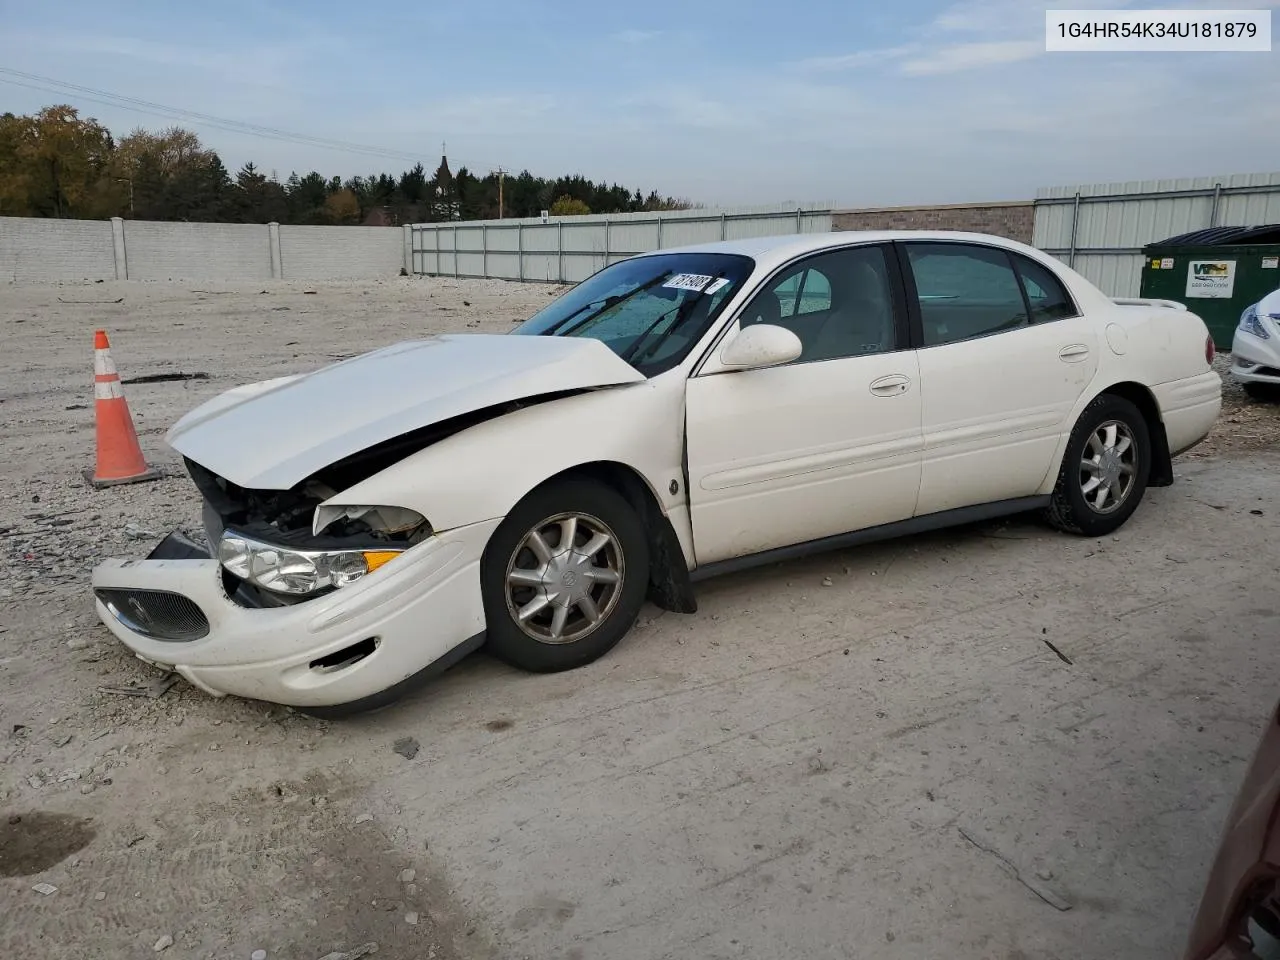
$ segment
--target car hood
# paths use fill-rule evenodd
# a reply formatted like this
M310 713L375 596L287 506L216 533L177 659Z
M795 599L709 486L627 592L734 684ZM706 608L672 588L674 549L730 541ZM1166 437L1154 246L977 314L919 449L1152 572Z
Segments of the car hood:
M562 391L586 389L643 381L644 377L602 343L593 339L514 335L457 334L404 342L333 364L304 375L279 378L230 390L198 407L173 424L165 440L181 454L239 486L252 489L287 489L324 467L384 441L444 420L495 405Z

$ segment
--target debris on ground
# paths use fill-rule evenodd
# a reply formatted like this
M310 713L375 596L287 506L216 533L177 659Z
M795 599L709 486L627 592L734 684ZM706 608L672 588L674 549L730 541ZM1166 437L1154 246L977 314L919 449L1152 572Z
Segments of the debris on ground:
M406 759L412 760L417 754L420 748L420 744L415 738L409 737L397 739L393 745L393 751Z
M373 820L373 816L368 813L364 813L357 816L353 822L357 825L370 822Z
M143 697L157 699L164 695L178 681L179 677L176 673L170 673L148 683L123 686L100 686L99 690L104 693L126 696Z
M45 896L51 895L57 892L58 888L55 886L46 882L43 882L33 885L32 890Z
M158 953L162 952L170 947L174 945L174 938L167 934L160 937L156 942L153 948L154 952Z
M332 952L323 956L318 960L357 960L375 953L379 950L376 942L370 942L346 952L340 951Z
M408 868L401 871L399 878L400 882L408 884L413 882L416 878L416 870L412 868Z
M979 850L991 856L998 862L1002 869L1043 901L1063 913L1072 909L1072 904L1037 880L1028 881L1008 858L993 848L984 845L975 839L962 828L956 827L962 838Z

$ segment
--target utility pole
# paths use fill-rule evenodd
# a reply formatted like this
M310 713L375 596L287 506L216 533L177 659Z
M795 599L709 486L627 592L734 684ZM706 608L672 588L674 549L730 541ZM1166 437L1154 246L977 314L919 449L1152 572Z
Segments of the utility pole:
M503 192L505 172L501 166L498 168L499 182L499 212L498 219L503 219L504 204L503 201Z

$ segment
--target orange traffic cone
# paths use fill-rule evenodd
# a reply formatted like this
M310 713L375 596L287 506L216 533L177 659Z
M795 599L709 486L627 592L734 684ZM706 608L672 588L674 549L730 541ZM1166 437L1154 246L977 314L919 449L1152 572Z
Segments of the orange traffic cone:
M129 409L123 394L120 379L109 352L109 342L105 331L99 329L95 334L95 410L97 441L97 462L95 472L85 472L86 479L97 488L120 484L152 480L160 476L159 471L149 467L143 456Z

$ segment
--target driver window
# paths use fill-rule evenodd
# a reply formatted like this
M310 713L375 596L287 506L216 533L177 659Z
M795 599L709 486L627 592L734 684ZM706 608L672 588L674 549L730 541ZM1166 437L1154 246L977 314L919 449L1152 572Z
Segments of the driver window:
M884 249L878 245L837 250L814 256L782 272L746 306L739 324L770 323L789 329L801 339L802 352L795 364L885 352L896 348L893 295Z

